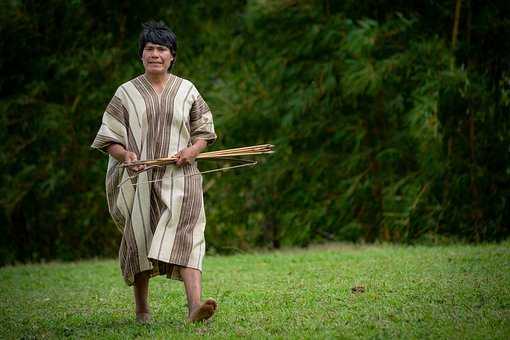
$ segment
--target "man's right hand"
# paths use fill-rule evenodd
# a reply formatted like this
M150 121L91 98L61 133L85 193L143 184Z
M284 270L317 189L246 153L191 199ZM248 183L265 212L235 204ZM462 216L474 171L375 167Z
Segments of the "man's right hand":
M133 152L129 151L125 151L124 158L124 162L129 165L132 162L134 162L138 160L137 155ZM129 166L130 169L137 172L145 169L145 165L141 164L143 165L135 165Z
M127 164L138 160L137 155L133 152L125 150L124 145L114 143L108 146L106 150L109 154L120 162L123 162ZM132 165L134 166L129 166L130 170L135 171L140 171L145 169L145 165Z

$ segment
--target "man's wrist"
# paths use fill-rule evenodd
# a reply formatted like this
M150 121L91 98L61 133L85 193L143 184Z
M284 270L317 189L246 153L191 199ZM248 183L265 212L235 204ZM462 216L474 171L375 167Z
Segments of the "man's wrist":
M202 152L206 147L207 146L207 142L206 141L201 139L197 139L195 143L191 146L199 153Z

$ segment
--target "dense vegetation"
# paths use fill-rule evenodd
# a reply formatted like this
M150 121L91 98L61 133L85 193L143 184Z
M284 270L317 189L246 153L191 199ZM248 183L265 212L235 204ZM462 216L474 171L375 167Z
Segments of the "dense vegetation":
M156 9L151 1L128 2L76 1L51 0L47 1L3 1L0 6L1 57L0 102L1 177L0 198L0 262L54 258L67 259L115 255L120 236L107 214L104 190L105 157L89 149L104 109L117 86L143 71L135 52L140 23L153 18L165 20L177 33L179 46L175 73L193 81L211 106L220 138L214 149L264 143L276 144L278 152L256 168L206 176L205 183L209 249L222 252L256 246L304 245L325 240L435 242L451 238L477 242L503 239L509 236L510 206L510 71L509 2L500 0L403 1L378 0L356 1L229 1L199 2L175 1Z

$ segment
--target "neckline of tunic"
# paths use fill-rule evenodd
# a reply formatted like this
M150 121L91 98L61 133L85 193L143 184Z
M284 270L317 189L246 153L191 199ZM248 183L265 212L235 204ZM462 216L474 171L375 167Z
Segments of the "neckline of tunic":
M154 88L148 77L144 74L142 74L142 76L146 81L149 86L153 92L157 95L158 99L159 99L166 89L170 80L173 76L171 73L168 73L168 77L160 93Z

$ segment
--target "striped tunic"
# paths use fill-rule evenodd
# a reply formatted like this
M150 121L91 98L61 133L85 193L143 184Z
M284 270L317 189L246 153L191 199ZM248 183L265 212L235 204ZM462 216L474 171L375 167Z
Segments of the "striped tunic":
M195 163L179 167L172 165L148 170L135 177L130 169L118 167L120 163L110 155L106 177L106 189L109 211L115 223L123 232L119 253L120 266L127 285L134 285L134 274L149 270L152 276L165 274L168 278L181 279L177 265L201 270L205 249L204 230L206 222L203 203L202 178ZM123 145L126 150L134 152L140 160L153 159L172 156L182 149L193 144L199 138L211 143L216 139L211 111L193 84L189 81L171 74L163 90L159 95L143 74L123 84L119 87L104 112L101 126L91 147L104 151L110 144L117 143Z

